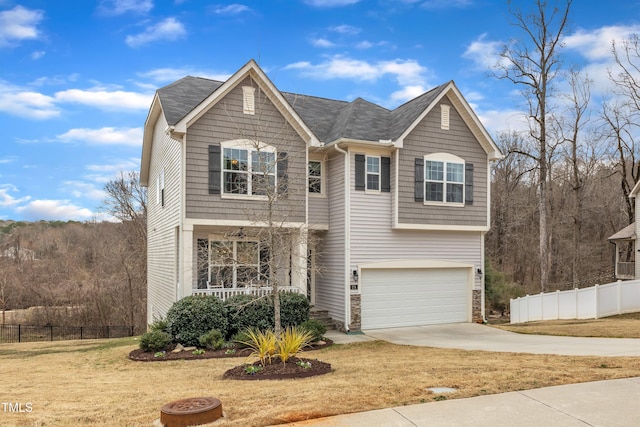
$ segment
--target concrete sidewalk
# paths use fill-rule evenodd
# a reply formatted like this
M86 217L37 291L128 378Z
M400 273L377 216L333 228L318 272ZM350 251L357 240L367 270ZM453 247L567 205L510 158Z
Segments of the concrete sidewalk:
M640 412L635 405L640 397L640 377L567 385L462 399L458 399L384 409L360 413L343 415L288 424L290 426L307 427L311 426L334 427L417 427L457 426L490 427L502 426L535 427L579 427L590 426L623 427L640 425Z

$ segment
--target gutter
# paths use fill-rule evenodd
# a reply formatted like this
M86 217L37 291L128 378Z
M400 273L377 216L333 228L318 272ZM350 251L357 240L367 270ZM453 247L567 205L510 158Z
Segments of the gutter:
M344 322L345 332L349 333L350 316L351 312L350 307L350 277L349 273L350 267L349 265L350 261L350 187L349 160L348 152L339 147L339 141L331 144L337 152L344 154L345 194L345 223L344 236L345 254L344 265L345 295L345 317Z

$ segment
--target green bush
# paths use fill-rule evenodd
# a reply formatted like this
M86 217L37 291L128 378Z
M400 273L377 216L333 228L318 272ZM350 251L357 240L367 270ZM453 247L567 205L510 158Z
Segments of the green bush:
M309 319L310 305L307 296L299 293L287 292L280 293L281 315L281 324L283 328L298 326Z
M166 319L168 327L168 331L174 338L178 342L187 346L197 346L199 343L199 337L213 329L219 330L222 335L226 336L228 328L227 311L223 302L218 298L212 295L203 296L193 295L184 298L174 303L167 313Z
M312 342L321 340L326 332L327 328L325 324L317 320L313 319L309 319L300 325L300 329L310 333L312 337Z
M150 332L151 331L161 331L165 332L167 331L167 327L168 325L166 320L160 319L161 320L156 320L148 326Z
M253 295L237 295L225 300L225 306L228 312L229 328L229 336L234 335L247 329L256 329L264 331L274 328L274 314L273 305L271 299L267 297L261 297Z
M171 335L163 331L159 330L152 330L152 331L145 333L141 336L139 345L142 350L146 352L157 352L162 350L166 348L172 341Z
M230 341L236 344L237 347L242 348L248 348L248 347L245 343L250 341L251 337L249 333L247 332L251 329L246 329L236 333L231 337Z
M214 350L220 349L224 346L225 342L224 337L220 331L216 329L212 329L212 330L204 334L199 337L199 342L201 346Z

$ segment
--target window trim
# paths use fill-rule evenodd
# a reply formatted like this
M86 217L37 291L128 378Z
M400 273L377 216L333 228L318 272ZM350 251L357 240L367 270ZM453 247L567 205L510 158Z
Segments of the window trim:
M314 197L320 197L326 195L325 188L325 164L324 160L313 159L309 159L307 167L308 172L307 173L307 191L309 196ZM320 184L320 192L312 192L309 190L312 177L309 173L310 171L309 167L312 162L320 164L320 172L319 176L315 176L313 177L315 180L319 180Z
M452 154L444 153L434 153L436 154L425 155L423 159L423 201L424 205L444 206L455 207L464 207L466 198L466 164L465 160ZM431 200L427 200L427 182L435 182L443 184L443 200L439 201ZM428 179L426 168L429 161L434 162L439 162L443 164L443 177L442 181ZM451 202L447 201L447 186L450 184L462 185L462 196L460 202ZM448 181L447 177L448 167L449 164L454 164L461 165L462 169L462 179L460 182L456 181Z
M375 156L365 155L365 192L377 193L381 192L381 182L382 178L381 163L381 156ZM369 188L369 175L374 175L378 177L377 186L379 188ZM369 172L369 159L377 159L377 166L378 172Z
M264 277L263 269L262 252L265 247L263 242L253 238L230 238L218 235L210 235L206 237L197 238L197 241L206 241L206 251L207 253L206 266L198 265L198 278L196 284L197 288L202 289L200 286L211 286L212 275L216 268L231 268L232 276L232 280L229 287L227 283L223 285L225 289L240 289L245 287L251 283L255 285L267 284L271 281L268 277ZM222 243L231 246L231 263L215 264L213 261L213 246L217 243ZM256 251L255 255L257 263L240 263L238 258L239 244L243 243L248 243L255 244ZM257 276L248 284L238 281L238 271L242 268L255 268L257 272ZM199 278L201 269L206 271L206 280L204 284L200 283L201 277ZM198 262L204 261L198 258ZM197 250L201 249L196 246Z
M239 140L225 141L220 144L221 149L220 162L220 177L221 181L220 190L220 194L222 198L234 198L256 200L267 199L268 195L253 194L252 184L254 175L256 174L253 170L253 155L259 153L269 153L273 154L275 164L272 172L266 174L268 176L273 176L274 190L278 189L278 162L279 164L278 152L275 147L259 141L257 142L245 139ZM236 172L225 168L225 156L224 154L226 149L234 149L247 151L247 170L239 173L247 174L247 193L232 193L226 192L225 177L226 173ZM265 174L259 173L260 176Z

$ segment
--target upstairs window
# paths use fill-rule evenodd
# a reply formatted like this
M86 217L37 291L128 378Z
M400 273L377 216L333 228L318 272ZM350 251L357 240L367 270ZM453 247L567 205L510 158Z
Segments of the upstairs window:
M318 161L310 160L308 167L308 192L311 194L322 194L322 162Z
M270 194L275 190L276 180L276 170L277 166L276 157L276 152L273 150L261 150L244 148L226 147L223 150L222 168L223 178L223 194L252 195L265 195Z
M380 191L380 157L374 157L366 156L366 189L369 190Z
M425 201L430 202L457 203L463 204L464 199L464 163L457 163L425 159Z

